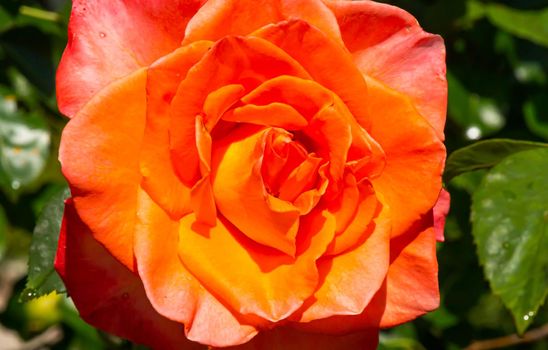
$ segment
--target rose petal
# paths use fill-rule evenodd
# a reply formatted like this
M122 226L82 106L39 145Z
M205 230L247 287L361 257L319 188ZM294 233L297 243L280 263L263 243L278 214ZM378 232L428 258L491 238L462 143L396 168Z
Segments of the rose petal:
M318 262L318 269L322 278L320 286L316 291L310 305L302 314L299 321L304 322L330 317L334 315L352 315L361 314L382 284L387 272L389 261L390 216L388 208L383 208L381 213L369 227L363 227L365 231L360 244L354 249L333 257L326 257ZM368 209L369 204L365 201L358 210ZM358 228L356 227L349 227L349 231ZM356 222L356 226L361 226L360 222Z
M386 278L380 287L361 314L353 315L335 315L326 318L313 320L305 323L299 322L290 322L289 326L300 331L311 332L319 334L338 335L352 334L354 332L363 332L364 330L372 332L375 330L378 332L381 319L386 307Z
M376 193L381 193L392 214L392 236L402 235L417 221L434 206L441 188L441 178L445 157L445 148L437 136L431 125L417 112L409 98L385 86L371 78L367 78L371 124L370 135L380 144L386 155L386 165L380 176L371 180Z
M68 180L74 199L74 204L82 221L89 227L94 238L106 247L108 251L129 269L133 270L133 243L135 216L137 211L137 190L142 177L139 171L139 158L145 123L146 105L146 69L141 69L125 78L121 79L110 85L99 93L68 123L63 132L59 154L63 174Z
M307 121L296 109L289 105L282 103L274 102L265 106L249 105L251 104L236 108L230 111L223 116L223 119L227 121L242 123L248 123L269 126L278 127L291 130L294 129L299 129L307 125Z
M150 301L156 310L162 315L167 318L184 324L187 337L191 340L215 346L226 346L244 343L253 337L257 332L253 326L241 324L231 312L206 290L201 285L187 270L182 264L178 257L177 247L179 240L178 230L179 226L178 221L174 221L141 190L140 195L140 203L135 239L135 253L139 275L143 282L145 290Z
M148 65L179 46L187 23L200 7L203 0L171 0L160 3L149 1L102 1L74 0L69 25L69 40L57 72L57 96L59 108L64 115L72 116L100 90L114 81L127 75L140 68Z
M269 197L261 176L261 160L264 152L266 137L273 129L259 130L241 128L215 146L213 157L213 190L217 206L221 214L248 237L259 243L293 256L296 250L295 239L299 225L299 210L288 203L284 206L282 202L277 209L266 199ZM270 201L283 202L272 197Z
M381 322L381 327L391 327L404 323L435 309L439 306L438 267L436 256L436 240L431 217L425 217L405 234L391 241L390 256L391 261L387 277L386 307Z
M266 39L286 52L299 62L310 74L315 81L339 96L360 124L365 125L368 119L367 114L367 87L361 73L357 68L351 56L343 46L331 40L322 32L305 21L294 20L269 25L257 31L252 35Z
M182 325L160 316L153 308L145 295L143 287L139 278L128 270L109 254L98 242L94 240L89 230L79 218L70 198L66 204L55 264L56 269L62 277L78 310L81 317L93 326L139 343L159 349L204 349L201 345L189 341L185 338Z
M409 96L420 113L432 124L438 137L443 140L443 131L445 122L447 99L447 89L445 61L445 48L441 37L425 33L410 14L397 7L372 1L325 1L337 17L344 42L354 57L355 62L362 72L382 82L392 88Z
M198 40L217 40L230 35L246 35L266 25L288 19L293 18L301 19L315 26L335 40L341 42L338 26L335 18L327 6L318 0L277 0L273 1L227 0L209 0L191 20L187 27L183 44Z
M209 290L216 295L222 297L223 301L243 315L255 315L270 321L277 321L287 317L301 306L304 301L314 292L318 282L318 274L316 270L316 259L322 255L334 235L334 221L328 213L312 213L305 218L299 234L298 250L295 258L255 243L243 235L223 218L218 219L216 227L208 227L195 224L195 217L191 214L182 219L180 228L179 257L189 271Z
M390 264L386 279L362 313L355 315L338 315L305 323L290 323L294 327L308 331L336 334L343 334L356 331L369 327L392 327L412 320L424 314L437 308L439 304L439 292L437 278L436 241L431 219L426 217L404 235L392 240L390 250Z
M190 189L181 182L175 173L169 154L169 109L171 101L181 81L186 75L188 71L208 50L212 44L204 40L178 49L153 64L147 71L147 117L140 162L140 167L143 177L142 186L155 201L174 218L179 218L190 211Z
M267 41L256 38L226 37L215 44L199 63L190 70L186 78L181 84L172 102L170 113L171 118L170 131L171 157L178 176L187 186L192 186L200 179L198 154L196 150L195 131L195 118L202 113L208 95L225 85L234 84L240 84L247 90L255 87L264 81L280 75L294 75L305 78L309 76L306 71L293 59L284 52Z
M379 214L381 205L376 197L371 185L369 182L363 182L354 186L358 192L358 198L356 198L357 204L350 203L351 207L347 215L352 215L348 218L344 218L343 225L337 230L337 234L325 255L338 255L355 246L361 243L365 237L369 234L370 226L375 215ZM349 197L348 195L341 198L343 206L347 206L346 201ZM340 220L340 211L335 211L334 216ZM337 225L341 222L337 220Z

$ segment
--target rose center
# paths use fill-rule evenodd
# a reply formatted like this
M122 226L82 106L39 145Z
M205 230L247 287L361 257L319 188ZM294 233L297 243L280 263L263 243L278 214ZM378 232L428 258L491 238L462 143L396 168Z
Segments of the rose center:
M293 135L286 131L278 129L273 129L266 137L261 172L266 190L272 195L278 198L286 201L293 202L301 193L315 188L318 184L318 170L323 162L322 158L318 157L315 153L309 153L302 143L294 139Z

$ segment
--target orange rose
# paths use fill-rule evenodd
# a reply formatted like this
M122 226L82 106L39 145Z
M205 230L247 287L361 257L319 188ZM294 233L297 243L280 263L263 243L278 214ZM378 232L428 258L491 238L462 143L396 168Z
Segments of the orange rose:
M161 350L241 345L245 349L375 349L380 328L404 323L439 306L433 208L439 195L445 151L442 141L446 104L444 46L441 38L424 32L413 17L397 7L366 1L274 0L211 0L204 3L190 0L128 0L96 1L74 0L67 46L56 77L60 111L72 118L63 133L60 154L63 172L69 183L73 197L67 200L56 265L82 317L96 327Z

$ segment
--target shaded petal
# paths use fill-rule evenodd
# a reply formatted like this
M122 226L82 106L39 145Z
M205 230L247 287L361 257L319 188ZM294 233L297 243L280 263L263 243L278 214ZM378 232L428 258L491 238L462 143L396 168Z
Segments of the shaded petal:
M246 35L268 24L274 23L291 18L301 19L318 28L335 40L341 43L339 29L334 15L322 1L318 0L231 0L209 0L190 21L186 30L184 44L197 40L217 40L229 35Z
M106 247L108 251L128 268L133 271L133 243L135 216L137 211L137 192L141 178L139 167L139 158L145 123L146 111L146 69L141 69L125 78L121 79L110 85L98 94L68 123L63 132L59 154L63 174L69 183L78 215L90 229L93 237Z
M195 217L191 214L181 220L179 251L179 257L186 267L202 284L216 295L221 296L226 303L243 315L255 315L270 321L277 321L287 317L301 306L304 300L311 296L318 284L318 274L315 266L316 260L322 255L334 235L334 221L328 213L312 213L305 218L299 236L299 249L295 258L257 244L250 240L221 217L214 228L195 223Z
M415 19L408 13L397 7L371 1L327 1L328 6L332 9L338 20L344 42L354 57L356 64L362 72L382 82L392 88L409 96L417 109L429 122L434 128L438 137L443 140L443 131L445 123L447 102L447 89L445 59L445 49L442 37L424 32Z
M69 25L68 43L57 71L57 95L59 108L64 115L72 116L100 90L114 81L131 73L139 68L150 64L159 58L180 46L188 20L195 14L203 1L199 0L171 0L160 3L142 0L134 1L102 1L74 0Z
M438 267L436 255L436 239L431 217L427 216L411 228L408 233L395 239L391 240L390 256L391 261L387 277L386 307L381 322L381 327L392 327L404 323L435 309L439 306Z
M416 110L409 98L368 77L369 97L369 103L371 122L370 135L380 144L386 155L386 165L380 176L371 180L376 193L382 194L384 202L391 208L393 222L392 233L393 237L404 233L426 213L430 211L436 202L441 188L441 178L445 157L445 148L432 127Z
M212 44L204 40L178 49L153 64L147 71L147 118L140 163L140 167L143 177L142 186L156 202L174 218L178 219L190 211L190 189L181 182L175 173L169 152L169 108L173 97L180 83L185 77L188 71L208 50Z
M139 275L143 282L148 298L156 310L162 315L167 318L184 324L186 333L188 338L195 341L216 346L225 346L243 343L252 338L257 332L253 326L243 324L222 304L201 286L199 282L188 272L179 259L177 249L179 238L179 222L173 220L147 196L146 192L141 191L137 226L135 238L135 253Z
M146 296L141 281L108 253L98 242L94 240L89 230L79 218L70 199L66 203L55 266L61 276L82 318L92 325L105 331L157 349L205 349L201 345L188 341L184 336L183 325L160 316L151 305Z

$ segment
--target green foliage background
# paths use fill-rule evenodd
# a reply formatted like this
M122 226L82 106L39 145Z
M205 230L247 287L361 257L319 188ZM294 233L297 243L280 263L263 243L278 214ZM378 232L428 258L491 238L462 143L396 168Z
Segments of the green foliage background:
M438 246L442 305L438 310L413 322L381 333L381 349L463 349L478 340L496 338L539 328L548 323L548 308L543 303L548 290L548 152L546 143L548 135L548 0L396 0L387 2L410 11L426 30L444 36L447 48L449 103L446 135L449 154L459 150L449 158L445 184L452 196L452 205L445 232L446 242ZM62 291L63 287L51 266L59 215L59 204L66 186L56 158L60 134L66 121L57 110L55 100L55 69L67 39L66 29L71 6L67 0L0 0L0 349L11 348L6 344L19 344L13 349L32 349L28 342L38 340L43 349L128 349L136 346L95 330L80 320L69 299L62 295L53 294L33 299L54 289ZM548 350L547 337L508 348ZM511 142L497 139L520 140L529 142Z

